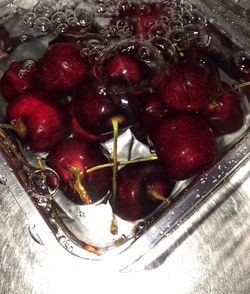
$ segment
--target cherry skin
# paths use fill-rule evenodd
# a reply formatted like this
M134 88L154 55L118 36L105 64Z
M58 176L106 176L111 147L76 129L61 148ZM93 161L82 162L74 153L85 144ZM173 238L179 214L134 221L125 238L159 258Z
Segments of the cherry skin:
M244 113L241 107L241 102L239 94L235 92L228 90L229 85L223 83L221 90L222 94L208 104L200 113L207 121L210 125L216 135L220 135L229 134L234 132L238 130L243 126L244 122Z
M159 90L159 94L164 104L170 109L177 111L197 111L202 109L206 105L215 97L216 97L219 86L219 76L217 68L209 61L203 61L192 59L185 59L187 60L179 61L170 65L169 73L160 85Z
M157 122L161 119L166 116L170 113L169 109L164 105L160 99L157 94L148 94L143 96L140 100L142 105L141 117L139 123L137 124L133 127L131 129L132 132L138 140L145 144L147 144L147 136L150 129Z
M33 91L21 95L9 103L7 108L6 117L7 122L15 125L19 130L16 131L18 137L28 145L34 152L43 152L48 151L61 141L63 139L68 136L69 132L68 121L68 117L62 106L50 101L56 99L46 92Z
M70 170L77 168L83 173L81 176L81 182L90 197L92 202L95 202L101 199L108 193L111 186L111 172L110 168L100 169L84 175L85 170L98 165L108 163L108 161L99 148L98 144L86 142L83 138L69 138L62 142L55 148L49 154L46 161L48 166L55 170L59 176L61 181L61 188L67 197L74 202L80 204L84 204L78 193L74 188L74 176Z
M149 137L153 144L160 162L166 169L170 178L174 180L183 180L193 176L205 169L208 164L212 159L216 150L216 141L215 136L209 126L204 119L197 115L189 114L174 114L161 120L150 130Z
M112 119L116 118L119 122L119 129L122 129L133 123L136 119L136 114L139 108L139 104L136 96L129 96L111 95L92 78L89 78L86 82L82 83L76 92L75 97L75 117L79 125L86 131L94 135L105 135L109 135L113 132Z
M61 43L55 43L50 46L47 50L44 55L38 63L38 69L36 75L36 79L38 83L43 88L49 91L62 92L69 92L87 77L88 63L86 58L81 57L80 52L81 48L79 44L69 42L65 43Z
M94 135L98 135L110 132L112 132L112 125L111 118L117 115L117 110L115 105L110 96L105 92L98 91L100 86L94 79L90 79L81 84L77 91L75 95L75 116L80 126L85 130L90 133Z
M120 170L118 173L117 184L117 192L113 209L114 209L115 214L126 220L132 221L146 217L156 209L163 201L154 198L153 193L155 192L167 198L176 184L167 178L167 173L163 171L158 162L146 162L144 163L139 163L128 165Z
M9 68L4 74L0 82L0 89L3 96L6 101L8 102L19 95L24 93L35 88L35 85L33 80L33 76L36 70L36 64L35 62L30 60L26 61L25 60L23 61L18 61L12 62Z
M88 141L91 141L104 142L112 138L113 135L112 134L108 134L106 135L102 134L98 135L90 133L83 128L79 123L75 115L75 108L76 102L74 99L69 103L68 107L68 111L70 119L71 131L72 132L74 136L78 136Z
M126 54L121 53L111 58L111 59L108 63L106 69L107 75L111 78L115 79L120 80L123 82L129 82L136 83L140 81L142 77L141 74L137 61L131 56Z

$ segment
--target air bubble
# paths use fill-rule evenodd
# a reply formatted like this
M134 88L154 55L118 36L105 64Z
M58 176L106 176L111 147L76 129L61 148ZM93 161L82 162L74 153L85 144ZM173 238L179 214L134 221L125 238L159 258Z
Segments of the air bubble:
M67 17L67 22L69 26L76 26L78 21L77 20L75 17L69 17L68 19Z
M189 46L202 47L206 47L209 45L210 41L210 36L203 30L197 25L189 25L184 28L185 37L186 36L189 42Z
M67 31L68 29L68 25L65 23L60 23L56 28L56 32L59 34Z
M50 32L51 31L53 27L51 22L48 18L44 17L40 17L36 19L34 23L34 30L35 30L42 33Z
M31 12L27 12L23 17L22 19L25 24L31 27L32 27L37 16L35 13Z
M20 35L19 39L21 43L22 43L26 42L29 38L28 35L24 34L23 34L21 35Z
M34 67L35 61L33 60L27 60L23 63L22 68L23 70L28 71Z
M162 36L162 37L167 36L167 35L169 32L169 28L166 24L160 23L156 23L156 24L152 26L148 32L149 36L149 37Z
M56 25L61 24L59 23L65 22L66 18L66 15L62 12L56 12L56 13L52 15L51 20L52 23Z
M235 64L241 72L246 73L250 73L250 55L247 53L243 51L238 51L240 52L235 53L233 57L234 58L234 62Z
M98 4L100 5L96 5L95 9L95 13L103 15L101 14L104 14L106 11L106 7L102 4Z
M21 69L20 71L19 69L18 76L18 77L23 78L25 76L26 72L26 70Z
M87 26L91 24L93 20L93 14L94 16L93 8L90 6L86 4L81 4L77 6L75 10L75 17L81 26Z
M81 57L85 58L86 57L89 55L89 48L85 48L81 49L80 53Z
M192 23L195 24L199 25L202 28L206 26L207 24L207 20L205 16L201 13L198 11L192 11Z

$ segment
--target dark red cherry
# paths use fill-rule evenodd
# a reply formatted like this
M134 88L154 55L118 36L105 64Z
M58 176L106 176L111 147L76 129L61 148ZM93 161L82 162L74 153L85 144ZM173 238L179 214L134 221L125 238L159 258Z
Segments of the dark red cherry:
M83 128L79 123L75 115L75 101L74 99L69 103L68 107L68 111L71 123L71 132L76 136L78 136L88 141L94 141L103 142L108 140L112 138L112 133L110 134L102 134L98 135L90 133Z
M108 168L100 169L85 175L85 171L90 168L98 165L108 163L107 159L103 154L98 144L86 142L83 138L70 138L60 143L57 147L50 152L46 161L48 166L55 170L59 176L61 181L61 188L69 199L79 204L84 204L74 186L75 176L73 171L78 169L79 172L81 172L80 179L83 186L86 190L92 202L95 202L101 199L108 193L111 186L111 170Z
M62 106L51 101L55 98L49 93L37 91L33 91L21 95L10 102L7 108L6 115L7 122L13 125L17 128L16 132L19 138L23 141L35 152L41 152L48 151L57 144L69 134L68 117Z
M31 60L25 60L21 61L18 61L12 62L9 68L4 74L0 82L0 89L2 94L4 98L7 102L11 101L14 98L23 93L33 89L36 87L34 83L33 78L34 73L36 70L36 65L35 61Z
M88 64L87 59L82 57L80 53L81 49L80 45L75 43L61 43L55 43L50 46L47 50L44 55L41 59L38 64L38 69L36 75L36 79L40 86L48 91L63 92L67 92L71 90L75 87L82 81L87 77Z
M115 214L126 220L132 221L146 217L154 211L162 202L153 196L157 193L164 197L168 198L175 184L171 181L168 178L167 172L163 171L158 162L148 162L146 163L140 163L128 165L120 170L118 173L117 184L117 192L113 209L114 209Z
M219 85L219 76L217 68L208 60L201 60L187 59L189 60L179 61L170 65L169 73L160 85L159 90L160 97L165 105L170 109L178 111L196 111L201 109L210 102L213 98L217 96Z
M117 79L122 81L135 83L140 81L142 77L141 74L139 66L137 62L132 56L125 54L119 54L111 58L111 59L108 63L106 69L107 74L110 78Z
M149 134L150 139L152 142L160 162L166 169L170 178L174 180L181 180L186 179L204 170L215 154L216 148L216 141L215 136L206 121L198 115L188 114L176 114L162 119L152 128Z
M218 97L211 101L200 113L208 122L216 135L221 135L228 134L234 132L238 130L243 126L244 122L244 113L241 106L241 100L239 95L235 92L228 90L230 86L226 84L223 84L221 90L222 94L218 95Z

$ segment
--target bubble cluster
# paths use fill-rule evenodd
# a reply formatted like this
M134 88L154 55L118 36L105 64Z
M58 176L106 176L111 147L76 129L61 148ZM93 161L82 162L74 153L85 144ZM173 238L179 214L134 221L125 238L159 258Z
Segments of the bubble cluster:
M94 13L94 9L92 5L87 1L55 1L41 0L31 11L27 11L22 17L22 20L25 24L34 29L34 31L41 33L46 33L51 32L59 34L66 31L69 26L80 26L85 27L90 25L93 23Z

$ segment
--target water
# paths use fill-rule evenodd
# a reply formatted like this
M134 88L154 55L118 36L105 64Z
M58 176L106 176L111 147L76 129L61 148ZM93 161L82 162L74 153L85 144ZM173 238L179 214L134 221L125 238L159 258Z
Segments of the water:
M159 73L162 66L167 69L169 62L180 50L184 50L192 46L199 49L210 48L211 35L207 30L208 19L201 13L199 9L185 2L167 1L154 6L140 5L136 8L136 3L119 3L104 1L96 1L96 5L92 6L85 2L76 2L69 4L64 2L46 1L41 1L40 5L28 11L21 17L22 25L29 27L32 33L19 35L19 43L24 43L17 48L22 55L15 51L13 58L29 58L24 62L19 74L23 78L34 66L35 62L43 53L47 46L48 41L47 37L54 39L62 33L69 32L77 38L82 47L81 56L88 59L92 66L101 66L100 70L102 78L106 76L102 65L121 51L136 57L143 69L145 78L140 85L130 85L118 83L119 87L112 87L118 82L111 79L105 80L103 85L98 92L103 95L108 95L110 88L118 90L122 86L124 91L131 92L131 89L141 91L152 89L152 82ZM49 201L51 196L57 195L56 201L64 208L63 217L68 221L73 231L80 232L85 220L85 212L74 209L72 203L66 200L65 196L58 193L59 179L55 187L49 187L48 182L44 181L41 174L37 174L31 177L33 190L40 194L37 200L38 205L43 208L50 209ZM119 219L119 232L125 239L129 236L131 231L138 235L147 228L146 222L131 224ZM249 57L242 51L234 54L233 58L240 72L248 73L249 69L248 61ZM158 11L164 11L163 15L159 18L142 22L142 27L138 30L138 22L150 13L158 15ZM73 250L71 245L65 236L58 236L59 242L68 250ZM101 34L95 38L93 34L90 40L84 38L85 33L95 33L98 27ZM222 173L211 182L216 183L224 173L223 168L220 164L217 169ZM0 183L6 185L7 179L1 176ZM36 47L32 50L33 44L41 49L36 57ZM83 231L88 238L91 227ZM44 39L28 39L35 36L44 36ZM142 145L136 140L138 154ZM200 198L202 193L197 190L195 198ZM117 20L117 14L122 12L123 18ZM205 177L200 183L205 184L209 178ZM218 8L221 14L225 13L224 9ZM110 155L114 149L110 143ZM146 30L145 39L140 38ZM234 164L233 160L228 164ZM124 150L120 150L121 155ZM176 213L172 211L172 216ZM49 220L54 223L54 219ZM127 145L123 149L127 149Z

